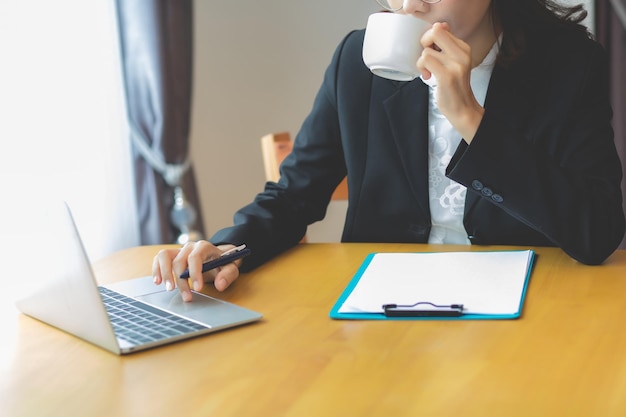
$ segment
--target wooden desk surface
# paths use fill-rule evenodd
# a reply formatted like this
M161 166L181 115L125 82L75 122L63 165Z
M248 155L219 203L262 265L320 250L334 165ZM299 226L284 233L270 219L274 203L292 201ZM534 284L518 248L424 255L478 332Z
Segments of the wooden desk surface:
M299 416L555 416L626 416L626 251L618 251L601 268L580 265L555 248L537 248L539 256L529 287L521 320L504 321L332 321L327 314L366 255L371 252L463 250L467 247L394 244L303 244L253 272L242 276L236 284L219 297L265 314L261 322L120 358L16 312L3 320L0 356L0 415L5 416ZM93 265L102 283L150 274L150 260L159 247L141 247L121 251Z

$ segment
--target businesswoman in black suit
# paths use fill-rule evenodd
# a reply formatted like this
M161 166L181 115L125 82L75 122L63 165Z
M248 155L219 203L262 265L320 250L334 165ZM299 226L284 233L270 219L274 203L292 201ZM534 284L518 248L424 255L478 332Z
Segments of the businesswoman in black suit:
M154 259L155 284L165 281L169 288L179 287L185 300L190 299L188 282L174 278L189 267L192 285L199 290L205 281L214 280L217 290L223 290L239 276L239 269L250 270L299 242L308 225L323 218L333 190L344 176L348 177L349 205L342 237L343 242L412 242L557 246L584 264L600 264L617 248L624 234L620 163L614 146L609 97L607 57L580 23L585 14L581 7L568 8L547 0L390 0L390 7L433 24L420 40L426 48L416 64L423 76L409 82L397 82L374 76L362 62L363 30L351 32L337 47L311 111L296 138L293 151L282 164L279 183L268 183L262 193L235 214L233 226L217 232L210 240L186 244L181 250L162 251ZM242 242L253 248L251 256L201 276L201 263Z

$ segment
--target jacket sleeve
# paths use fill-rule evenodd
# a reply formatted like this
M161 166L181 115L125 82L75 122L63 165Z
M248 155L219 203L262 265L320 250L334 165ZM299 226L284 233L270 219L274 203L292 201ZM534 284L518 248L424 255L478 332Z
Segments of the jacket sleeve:
M267 182L264 191L258 194L253 201L236 212L234 216L234 225L221 230L214 234L210 240L214 244L228 243L237 244L246 243L252 250L252 254L246 258L241 267L241 271L248 271L255 268L275 256L297 244L305 234L308 225L324 218L333 191L346 174L346 170L342 151L338 115L335 103L336 91L336 76L346 42L350 40L352 34L348 34L344 40L339 44L325 73L322 85L315 98L312 110L305 120L298 134L295 138L293 150L284 160L280 168L281 177L278 182Z
M615 148L611 123L607 59L601 47L590 40L572 62L565 55L550 61L552 70L544 70L540 91L533 102L524 103L528 109L528 122L524 127L511 125L497 107L489 107L487 101L483 120L471 144L460 146L448 167L447 174L484 200L496 205L513 217L545 236L548 241L564 250L568 255L585 264L600 264L618 247L624 235L624 218L620 185L622 177L621 165ZM553 64L560 59L562 64Z

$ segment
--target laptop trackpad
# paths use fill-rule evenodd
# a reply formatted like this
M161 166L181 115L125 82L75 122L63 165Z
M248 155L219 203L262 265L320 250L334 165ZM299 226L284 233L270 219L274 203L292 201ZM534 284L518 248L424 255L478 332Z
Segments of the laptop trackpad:
M184 302L178 291L161 291L141 296L136 296L135 298L146 303L162 309L197 321L212 327L219 327L225 325L229 325L242 319L242 314L244 309L232 304L209 297L198 293L192 292L193 297L191 302Z

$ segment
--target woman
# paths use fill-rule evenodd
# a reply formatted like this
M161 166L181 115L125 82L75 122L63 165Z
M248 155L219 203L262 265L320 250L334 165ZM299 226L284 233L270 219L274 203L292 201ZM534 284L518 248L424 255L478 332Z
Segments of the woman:
M444 0L431 2L390 0L390 6L434 25L420 39L425 49L416 64L423 76L410 82L395 82L372 75L361 59L364 31L352 31L338 46L311 111L296 138L293 151L282 164L279 183L268 183L264 191L234 215L234 226L218 231L209 242L189 243L180 250L161 251L154 259L154 283L180 288L184 300L191 300L188 281L175 278L188 267L194 289L201 289L205 280L214 280L216 289L225 290L239 275L239 269L250 270L299 242L309 224L323 218L333 189L347 173L350 203L341 240L348 242L428 242L503 245L559 246L574 259L586 264L600 264L617 248L625 232L620 188L621 168L613 141L606 55L579 23L586 13L579 7L565 8L547 0ZM219 256L223 251L245 242L254 252L240 265L240 260L201 276L201 262Z

